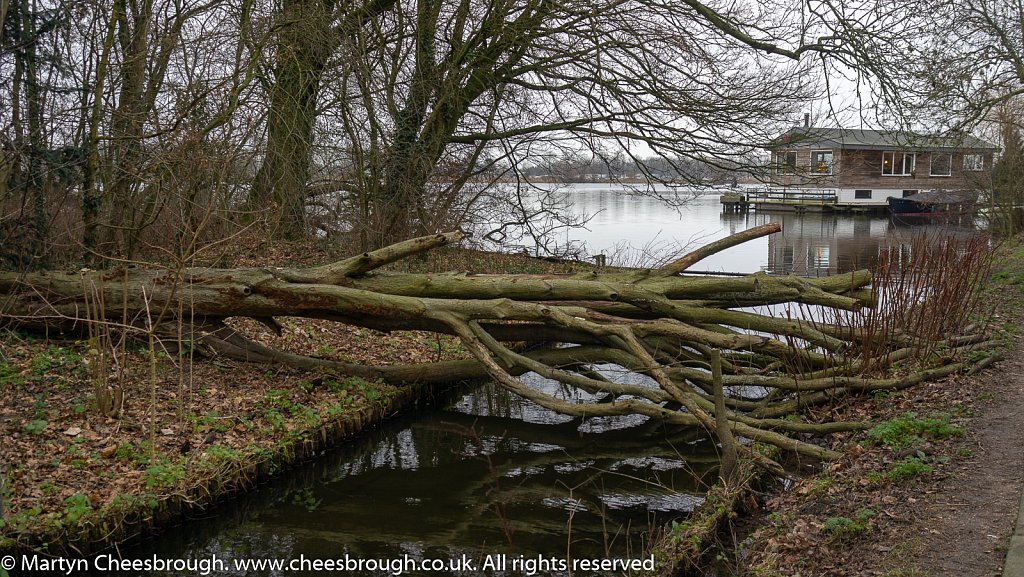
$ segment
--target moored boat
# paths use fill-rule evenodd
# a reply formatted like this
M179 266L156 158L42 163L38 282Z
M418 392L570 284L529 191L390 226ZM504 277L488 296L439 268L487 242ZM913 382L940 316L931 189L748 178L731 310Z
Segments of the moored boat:
M925 216L969 213L973 211L977 198L977 191L943 190L933 190L922 192L901 198L888 196L887 200L890 213L899 216Z

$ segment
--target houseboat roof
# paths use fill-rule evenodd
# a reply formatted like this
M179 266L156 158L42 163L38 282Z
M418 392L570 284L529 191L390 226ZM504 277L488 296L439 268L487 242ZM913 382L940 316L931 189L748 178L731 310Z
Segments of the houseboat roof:
M999 150L998 146L970 135L944 136L928 135L905 131L886 131L838 128L793 127L769 144L766 148L773 149L789 146L811 147L816 146L824 146L848 149L899 150Z
M977 202L979 194L977 190L927 190L905 197L905 199L928 205L929 204L972 204Z

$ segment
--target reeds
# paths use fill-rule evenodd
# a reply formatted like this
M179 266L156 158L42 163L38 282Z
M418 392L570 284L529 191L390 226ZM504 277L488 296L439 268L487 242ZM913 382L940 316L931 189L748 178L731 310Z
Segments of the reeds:
M858 311L848 318L847 327L858 337L855 341L864 373L887 368L895 360L894 353L901 351L899 358L925 360L973 330L981 318L988 312L980 298L982 284L991 269L993 252L988 236L976 235L963 239L948 237L935 239L922 234L914 238L911 243L887 247L879 255L878 263L873 272L872 287L875 297L875 306Z

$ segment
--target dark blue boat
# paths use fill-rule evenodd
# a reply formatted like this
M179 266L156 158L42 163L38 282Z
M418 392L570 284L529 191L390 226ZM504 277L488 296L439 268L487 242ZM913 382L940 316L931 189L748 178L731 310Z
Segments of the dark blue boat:
M973 212L978 196L977 191L954 190L933 190L922 192L902 198L892 197L887 198L890 214L901 216L922 216L963 214Z

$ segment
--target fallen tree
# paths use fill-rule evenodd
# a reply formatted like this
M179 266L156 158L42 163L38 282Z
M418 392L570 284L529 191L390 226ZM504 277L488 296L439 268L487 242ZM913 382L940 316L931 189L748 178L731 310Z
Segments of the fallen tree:
M412 274L380 271L387 264L461 239L459 232L422 237L320 267L225 269L208 268L84 270L73 272L0 272L0 324L41 330L86 332L97 326L144 333L156 347L188 346L246 361L280 363L396 382L450 381L486 377L548 409L575 416L643 415L680 426L704 428L732 447L732 436L771 444L816 460L834 459L835 452L790 435L866 428L864 423L808 423L792 417L803 408L854 391L897 388L967 368L964 352L988 349L992 345L983 331L944 326L923 335L892 327L880 331L876 312L863 312L875 303L869 270L816 279L755 274L733 278L689 277L680 273L709 254L779 230L778 225L763 225L709 245L657 269L542 275ZM287 353L259 344L230 325L231 317L249 317L278 330L277 316L325 319L380 330L421 330L458 336L472 359L411 366L368 366ZM936 363L902 375L877 378L878 368L931 351L940 343L944 354ZM553 394L527 386L514 377L529 371L561 383L569 393ZM612 364L649 377L645 383L616 382L599 368ZM802 317L749 308L784 303L820 312ZM980 275L984 261L975 247L972 258L958 270L964 278ZM961 309L969 307L974 284L960 285ZM777 465L757 456L762 464L778 471Z

